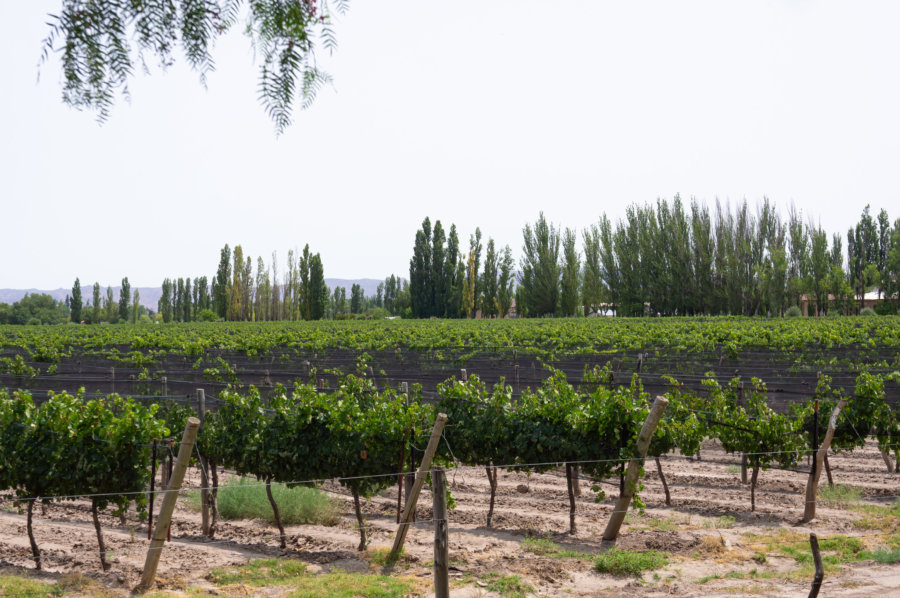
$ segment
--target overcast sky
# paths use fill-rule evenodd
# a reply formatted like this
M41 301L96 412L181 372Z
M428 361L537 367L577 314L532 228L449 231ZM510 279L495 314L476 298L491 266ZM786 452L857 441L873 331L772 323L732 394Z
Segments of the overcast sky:
M895 1L601 2L354 0L336 25L340 45L332 58L319 54L335 81L280 139L257 101L257 70L248 39L237 29L219 40L206 91L182 61L165 72L139 73L131 83L132 102L119 101L107 123L61 105L58 61L37 69L48 13L58 9L61 0L0 0L0 265L0 288L69 287L77 275L83 283L117 284L126 275L134 286L158 286L164 277L213 275L221 246L240 244L252 258L278 251L281 273L287 250L308 244L323 257L326 276L344 278L407 276L415 232L425 216L456 224L464 243L476 228L520 254L522 227L543 212L554 224L582 229L604 213L618 219L627 204L672 197L755 202L767 195L784 211L791 202L831 232L845 232L867 203L899 218L900 136L900 3Z

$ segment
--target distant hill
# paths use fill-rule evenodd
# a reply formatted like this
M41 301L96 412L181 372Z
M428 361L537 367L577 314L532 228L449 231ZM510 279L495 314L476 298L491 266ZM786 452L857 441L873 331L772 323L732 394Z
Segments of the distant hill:
M55 299L61 301L65 300L66 296L71 294L71 288L59 288L51 290L27 289L0 289L0 303L11 304L19 300L27 294L44 294L49 295ZM350 290L353 284L359 284L363 289L366 296L374 296L377 291L377 286L384 280L374 279L348 279L326 278L326 285L332 289L338 286L346 287L349 301ZM140 294L140 304L155 311L161 296L161 287L132 287L132 292L138 290ZM91 299L92 293L92 284L82 285L82 296L85 303ZM113 286L114 299L118 302L120 286ZM106 295L106 286L100 286L101 297Z

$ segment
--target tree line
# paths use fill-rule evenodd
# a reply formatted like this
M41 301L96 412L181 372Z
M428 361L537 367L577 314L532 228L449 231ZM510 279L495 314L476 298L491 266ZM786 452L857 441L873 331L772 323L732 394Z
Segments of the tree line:
M868 205L846 234L830 233L792 207L783 216L767 198L752 207L745 201L733 206L716 201L713 209L693 199L687 207L677 194L671 202L661 198L654 204L628 205L624 217L614 222L606 215L580 231L554 225L541 212L536 222L526 224L518 265L508 244L500 249L490 237L485 245L480 227L469 237L468 250L462 248L455 223L446 231L440 221L426 217L415 235L408 280L392 274L379 284L375 296L366 296L361 286L327 288L321 256L305 246L302 252L289 251L284 275L279 277L277 254L272 253L271 265L244 255L241 245L222 247L217 272L212 278L165 278L156 316L162 322L303 320L398 316L420 318L505 317L513 312L520 317L569 316L612 314L623 316L666 315L783 315L807 304L812 315L860 313L866 291L878 291L877 313L900 311L900 218L892 223L884 208L875 216ZM43 295L29 295L13 305L0 305L0 323L119 322L137 322L146 311L125 276L116 301L111 287L103 293L95 281L90 298L84 299L78 277L64 303Z
M124 277L119 292L119 299L115 300L113 288L108 286L103 294L101 290L100 283L94 282L92 290L92 296L85 300L82 295L80 279L76 278L71 294L66 296L65 301L59 301L46 294L27 294L20 300L11 304L0 304L0 324L14 324L47 325L64 323L69 320L78 323L106 323L129 322L134 323L148 311L140 304L140 292L136 289L132 292L128 278Z
M515 293L518 316L573 316L607 312L625 316L660 315L782 315L808 301L812 315L858 313L864 306L864 293L877 289L880 301L875 309L880 313L896 313L900 286L900 219L892 224L885 209L874 217L867 205L858 222L846 232L846 256L841 234L830 235L811 219L807 220L793 207L783 217L769 200L763 200L753 210L745 200L733 208L716 201L714 209L693 200L688 209L677 195L671 202L661 198L655 205L630 205L623 219L614 222L604 214L597 223L582 229L580 253L576 230L554 226L541 213L536 223L524 226L521 268Z
M515 282L515 263L509 245L498 251L493 239L489 237L482 261L483 242L480 227L470 236L468 252L461 252L455 223L446 234L439 219L433 226L427 216L416 233L413 255L410 261L409 292L409 315L417 318L438 317L449 318L482 316L487 317L505 317L512 305Z
M325 284L324 265L320 254L311 252L308 243L301 252L288 251L285 272L279 277L277 254L273 252L270 265L260 256L254 261L251 256L245 256L241 244L232 248L227 244L221 249L217 271L211 280L206 277L164 279L157 312L163 322L215 321L259 321L341 319L374 315L378 317L401 314L408 306L408 284L394 274L378 285L376 296L367 297L360 284L352 284L349 296L345 287L339 285L332 289Z

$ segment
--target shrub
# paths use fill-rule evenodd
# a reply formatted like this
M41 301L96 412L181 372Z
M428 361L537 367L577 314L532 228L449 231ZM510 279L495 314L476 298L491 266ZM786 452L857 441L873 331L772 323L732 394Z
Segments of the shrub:
M802 310L797 306L795 305L788 308L785 313L785 317L798 317L802 316Z
M860 310L859 315L862 316L873 316L877 315L874 309L870 307L865 307Z
M210 309L202 309L197 315L197 320L203 322L214 322L218 320L218 315Z
M895 312L894 306L888 301L882 301L875 305L874 311L879 315L893 315Z

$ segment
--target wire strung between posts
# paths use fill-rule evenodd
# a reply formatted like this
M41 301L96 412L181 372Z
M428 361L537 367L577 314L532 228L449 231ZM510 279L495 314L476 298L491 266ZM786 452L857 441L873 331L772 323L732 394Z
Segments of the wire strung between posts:
M644 462L654 456L643 457L578 460L560 460L532 463L494 464L495 468L518 470L523 469L549 467L557 467L567 463L574 465L584 465L606 463ZM180 492L180 490L163 489L152 491L148 490L121 492L88 493L39 497L0 497L0 501L28 502L42 499L51 500L120 496L148 495L152 493L161 494L169 492ZM317 485L331 480L348 481L410 475L416 472L402 471L388 473L351 476L339 476L302 480L271 482L282 485ZM818 449L799 449L796 450L746 452L747 457L789 454L801 455L818 453ZM474 465L462 465L446 469L447 473L466 470L480 470L484 468L483 463ZM172 441L167 447L170 455L174 456L174 446L185 443ZM681 455L660 455L668 459L688 459L692 457ZM885 449L900 447L899 443L883 445ZM152 442L145 445L152 448ZM258 486L266 486L261 481ZM210 486L201 489L211 490Z

